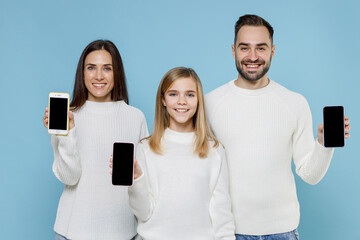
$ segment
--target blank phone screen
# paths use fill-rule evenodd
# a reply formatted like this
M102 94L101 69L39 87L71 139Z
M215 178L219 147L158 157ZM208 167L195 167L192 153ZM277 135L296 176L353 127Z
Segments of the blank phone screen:
M68 103L68 99L66 98L58 98L50 97L50 114L49 119L50 117L49 125L49 129L60 130L66 130L67 128L67 119Z
M131 186L133 182L133 172L134 148L134 144L132 143L124 143L116 142L113 146L113 161L112 184L114 185L118 185Z
M330 106L328 107L324 107L323 113L324 123L324 146L327 147L343 147L345 143L344 138L344 110L342 106Z

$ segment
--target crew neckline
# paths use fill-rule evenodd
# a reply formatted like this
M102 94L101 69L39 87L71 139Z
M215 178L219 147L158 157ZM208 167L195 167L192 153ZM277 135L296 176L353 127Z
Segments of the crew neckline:
M166 128L164 134L164 139L172 142L185 143L192 143L194 140L195 136L195 132L180 132L169 129L171 128Z
M236 79L235 79L229 82L229 84L230 88L235 92L239 94L245 95L256 96L264 94L269 92L273 90L277 85L278 84L274 81L270 79L269 80L269 84L264 87L257 89L247 89L239 87L236 85L235 84Z
M98 102L87 100L84 105L83 107L87 109L89 111L99 113L105 113L114 112L114 108L116 108L120 106L125 103L123 100L119 101L103 102Z

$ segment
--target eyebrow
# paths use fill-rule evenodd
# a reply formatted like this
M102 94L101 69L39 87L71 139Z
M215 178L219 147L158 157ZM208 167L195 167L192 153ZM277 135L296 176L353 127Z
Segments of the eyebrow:
M96 66L96 64L90 63L89 63L84 66L86 66L90 65L91 66ZM105 64L102 66L112 66L112 64Z
M188 92L195 93L197 92L194 90L187 90L184 92L190 93ZM177 90L171 90L171 89L166 92L180 92Z
M269 47L270 46L266 43L259 43L255 45L258 46L265 46ZM248 46L252 44L248 43L240 42L238 45L239 46L241 45Z

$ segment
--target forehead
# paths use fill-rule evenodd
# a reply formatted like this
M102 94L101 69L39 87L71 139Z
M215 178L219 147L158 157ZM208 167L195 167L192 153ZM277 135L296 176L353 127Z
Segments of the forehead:
M104 50L96 50L91 52L86 56L85 60L86 64L88 62L94 63L99 62L103 63L104 62L110 63L112 62L112 58L110 53L108 51Z
M174 81L167 90L167 91L176 90L189 90L196 91L196 83L194 79L190 77L186 77L188 78L180 78Z
M237 34L237 40L236 44L240 43L240 42L252 44L263 43L268 43L271 47L271 43L270 34L268 30L265 26L252 26L246 25L242 27L241 27Z

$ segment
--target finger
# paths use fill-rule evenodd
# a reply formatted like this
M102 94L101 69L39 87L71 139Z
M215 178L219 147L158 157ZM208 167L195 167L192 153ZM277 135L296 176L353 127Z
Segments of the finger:
M345 128L345 132L348 132L351 128L350 124L349 126L348 124Z
M318 132L322 132L323 130L323 124L320 124L318 127Z
M109 164L109 167L112 168L112 164Z
M69 119L72 120L73 120L74 117L72 112L70 110L69 113Z
M350 136L350 134L349 133L345 133L345 137L347 140Z
M110 159L110 163L113 163L113 159L111 157Z

